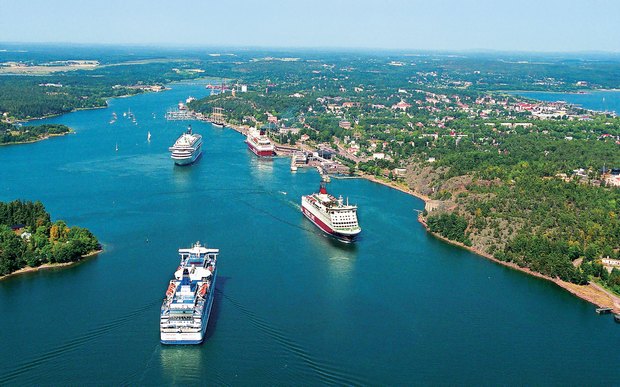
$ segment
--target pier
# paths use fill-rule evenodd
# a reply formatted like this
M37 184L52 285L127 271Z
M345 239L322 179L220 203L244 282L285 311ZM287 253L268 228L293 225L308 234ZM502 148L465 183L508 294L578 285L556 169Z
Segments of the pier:
M179 121L192 120L196 118L192 115L190 111L186 110L170 110L168 111L167 111L165 116L166 120L173 121Z

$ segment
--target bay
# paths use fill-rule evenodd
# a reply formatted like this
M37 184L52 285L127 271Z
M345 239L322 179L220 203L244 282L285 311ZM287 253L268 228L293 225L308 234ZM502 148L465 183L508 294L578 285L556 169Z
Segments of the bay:
M620 111L620 90L603 90L599 91L591 91L583 93L568 93L546 92L516 92L510 94L516 94L525 97L550 102L564 101L581 107L586 109L604 112L612 112L618 114Z
M190 123L205 139L204 155L193 167L174 167L167 150L188 123L165 121L164 113L189 96L200 97L208 95L203 83L179 83L169 91L111 100L108 109L81 111L43 121L70 125L77 133L36 143L0 148L0 200L41 200L55 218L91 229L103 243L106 251L73 267L29 273L0 281L0 385L133 384L306 384L393 384L562 384L616 384L620 376L619 327L611 318L596 316L594 307L548 282L503 267L429 236L417 221L415 210L423 209L423 201L366 180L333 180L328 189L357 203L363 234L355 245L345 245L324 236L299 213L300 195L318 190L319 177L315 170L289 171L289 159L259 160L247 150L239 133L198 122ZM178 263L177 250L198 240L221 249L216 296L205 344L199 346L167 347L159 343L159 310L166 285ZM137 125L121 115L130 109L136 115ZM108 124L114 111L119 117L116 123Z

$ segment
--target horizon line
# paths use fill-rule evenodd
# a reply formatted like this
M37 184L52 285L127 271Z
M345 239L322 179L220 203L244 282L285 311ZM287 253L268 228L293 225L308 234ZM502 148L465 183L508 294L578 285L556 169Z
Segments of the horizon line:
M165 42L161 43L146 42L142 43L129 42L125 43L99 42L44 41L0 41L0 45L29 45L52 46L108 47L131 48L193 49L231 49L249 51L253 50L280 51L286 50L295 51L347 51L378 52L411 53L458 53L481 54L485 53L504 54L569 54L573 55L580 54L595 54L620 55L620 51L606 50L539 50L480 48L464 48L458 49L438 48L434 49L426 48L373 47L365 46L309 46L249 45L235 44L227 45L200 43L186 43L178 44Z

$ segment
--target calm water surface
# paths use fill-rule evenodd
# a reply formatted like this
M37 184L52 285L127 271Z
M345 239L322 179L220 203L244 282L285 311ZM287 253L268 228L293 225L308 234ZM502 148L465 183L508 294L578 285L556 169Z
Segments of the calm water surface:
M582 108L599 111L613 112L617 114L620 113L620 90L609 90L607 91L592 91L584 94L570 93L540 92L523 92L513 93L526 97L551 102L562 101L581 106Z
M322 236L299 212L300 196L318 189L319 178L315 170L289 171L289 159L259 160L245 148L242 137L234 131L196 122L191 125L205 137L205 154L195 166L174 167L167 150L187 124L163 120L164 112L189 96L201 97L208 93L202 84L175 84L169 92L112 100L108 109L82 111L47 120L72 126L77 133L33 144L0 148L0 200L41 200L56 219L90 228L105 245L105 252L74 267L37 272L0 281L0 385L43 384L357 384L392 385L417 384L617 384L620 379L620 326L594 313L594 307L547 282L514 272L430 237L418 223L414 209L423 209L423 201L365 180L333 180L328 189L358 204L363 234L357 245L345 245ZM177 249L198 240L221 249L215 304L204 345L191 347L165 347L159 344L159 307L168 281L178 263ZM137 125L121 116L128 108L137 115ZM120 116L115 124L108 124L113 111Z

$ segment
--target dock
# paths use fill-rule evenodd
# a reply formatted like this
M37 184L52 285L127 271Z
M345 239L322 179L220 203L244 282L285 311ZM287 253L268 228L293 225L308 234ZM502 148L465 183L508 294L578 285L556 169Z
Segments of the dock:
M166 120L171 121L182 121L196 119L192 115L188 110L170 110L168 111L167 111L165 116Z

